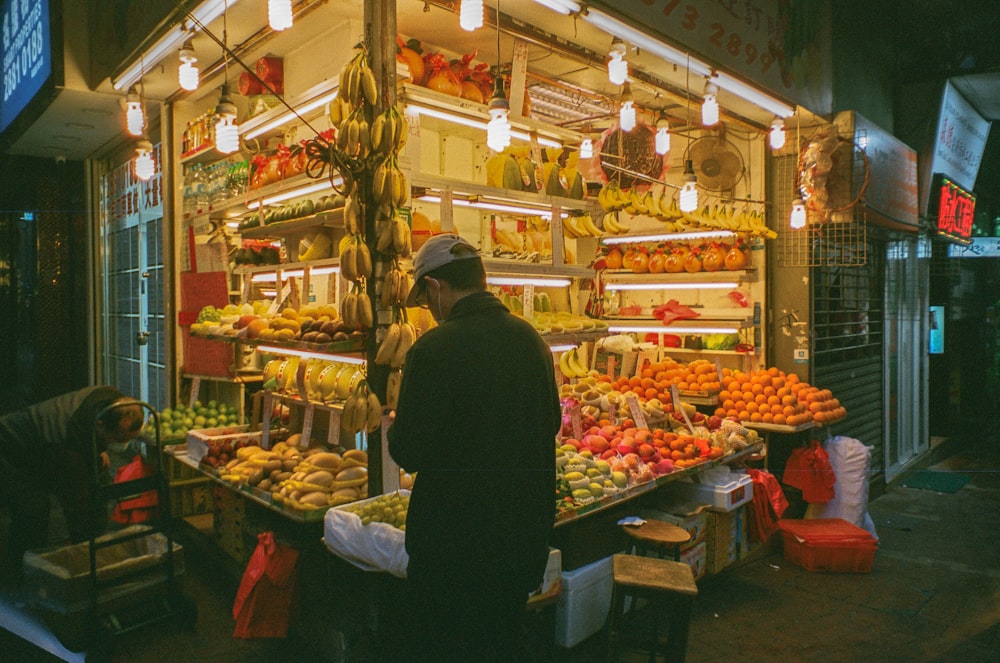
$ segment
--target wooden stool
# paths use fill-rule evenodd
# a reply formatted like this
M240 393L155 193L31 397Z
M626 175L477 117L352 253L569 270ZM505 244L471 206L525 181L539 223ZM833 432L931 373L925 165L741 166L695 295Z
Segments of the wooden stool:
M624 619L625 595L633 596L633 607L636 598L642 597L650 602L653 614L658 617L665 616L668 621L668 638L662 652L668 663L681 663L685 660L692 605L698 590L690 566L684 563L656 558L622 554L614 554L613 559L613 577L614 581L610 616L608 661L617 660L616 644ZM653 643L650 649L650 662L654 661L659 647L659 624L653 631Z
M665 552L671 551L674 560L679 562L680 554L680 547L691 539L690 533L684 529L666 522L655 520L648 520L640 525L622 525L623 530L630 536L630 543L628 550L633 549L637 555L646 555L651 549L663 558Z

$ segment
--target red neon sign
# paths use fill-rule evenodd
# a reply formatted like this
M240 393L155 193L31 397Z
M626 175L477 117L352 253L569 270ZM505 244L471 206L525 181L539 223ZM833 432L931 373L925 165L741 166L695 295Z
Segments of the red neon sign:
M939 201L938 206L937 233L953 238L967 240L971 237L975 207L975 196L956 185L946 178L941 178L938 190Z

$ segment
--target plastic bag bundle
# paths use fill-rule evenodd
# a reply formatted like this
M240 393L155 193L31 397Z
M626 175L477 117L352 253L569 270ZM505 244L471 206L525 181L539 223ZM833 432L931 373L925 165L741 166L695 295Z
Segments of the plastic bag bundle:
M836 436L827 440L823 445L836 478L834 486L834 497L828 502L821 504L811 504L805 514L805 518L839 518L868 531L873 537L878 538L873 521L867 511L869 491L868 477L871 463L871 447L865 445L857 439L844 436Z

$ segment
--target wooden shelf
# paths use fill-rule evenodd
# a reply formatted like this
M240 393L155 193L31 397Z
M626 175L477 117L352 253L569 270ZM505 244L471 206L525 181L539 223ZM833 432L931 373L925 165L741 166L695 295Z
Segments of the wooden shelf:
M306 231L319 227L344 228L344 222L343 207L311 215L265 225L248 227L238 231L243 238L250 239L280 238L292 234L300 234Z

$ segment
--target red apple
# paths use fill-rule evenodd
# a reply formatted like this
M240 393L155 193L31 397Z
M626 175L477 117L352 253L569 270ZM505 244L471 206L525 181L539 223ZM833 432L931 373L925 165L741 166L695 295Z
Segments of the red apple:
M624 441L618 445L617 449L618 453L624 456L630 454L635 454L635 447L631 444L625 441Z

